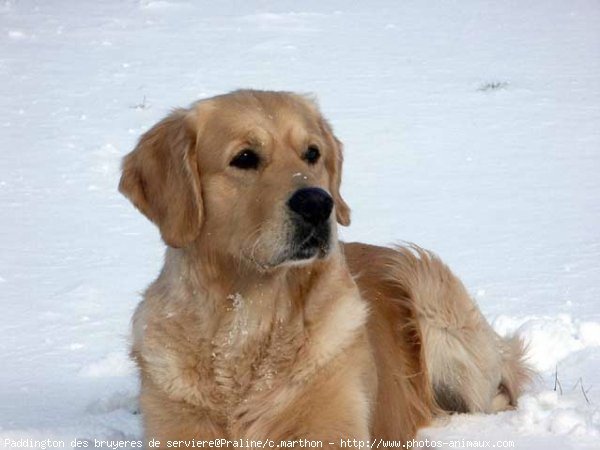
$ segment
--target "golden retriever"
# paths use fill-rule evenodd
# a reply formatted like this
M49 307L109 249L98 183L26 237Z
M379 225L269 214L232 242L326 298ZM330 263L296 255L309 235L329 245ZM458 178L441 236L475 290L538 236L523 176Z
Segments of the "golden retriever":
M350 224L350 210L340 194L342 145L312 99L288 92L242 90L196 102L189 108L176 110L142 136L137 146L124 160L119 190L158 227L167 247L164 266L157 280L149 286L133 317L132 354L142 372L140 401L146 439L156 439L165 447L169 440L247 439L276 442L303 439L322 441L324 446L341 447L341 438L367 442L377 439L410 440L437 415L449 412L493 412L513 407L529 376L520 340L500 338L486 321L458 278L435 255L414 245L393 249L337 241L337 224Z

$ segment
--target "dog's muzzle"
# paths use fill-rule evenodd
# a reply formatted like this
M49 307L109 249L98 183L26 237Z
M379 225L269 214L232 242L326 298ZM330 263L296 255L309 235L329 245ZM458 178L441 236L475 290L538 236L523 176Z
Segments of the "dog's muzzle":
M331 233L330 218L334 204L331 196L324 189L311 187L298 189L290 198L287 203L292 218L293 230L290 259L295 260L309 259L317 255L322 258L327 255L330 245Z

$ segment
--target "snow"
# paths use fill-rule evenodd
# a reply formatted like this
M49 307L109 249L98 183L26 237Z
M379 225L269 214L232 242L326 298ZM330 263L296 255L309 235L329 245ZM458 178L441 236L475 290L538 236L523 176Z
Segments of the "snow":
M531 363L540 371L539 382L524 395L517 410L490 416L454 416L420 433L433 439L514 440L516 448L600 448L600 176L600 4L595 0L575 0L424 2L414 0L362 2L273 1L223 2L157 0L92 2L3 0L0 4L0 205L4 216L0 223L0 337L0 447L9 439L90 439L140 439L141 424L136 402L138 378L127 356L130 317L143 289L159 273L164 247L155 228L116 192L120 158L132 149L138 136L175 106L244 86L315 93L346 147L343 193L353 209L353 226L341 232L344 239L383 244L407 240L437 251L461 277L500 334L520 333L529 344Z
M501 315L494 320L493 325L497 332L504 336L509 336L516 333L522 336L528 347L528 362L539 371L545 371L554 370L557 364L573 353L580 352L587 349L595 350L595 347L600 347L600 324L596 322L581 321L573 318L567 314L558 314L554 316L523 316L518 318Z

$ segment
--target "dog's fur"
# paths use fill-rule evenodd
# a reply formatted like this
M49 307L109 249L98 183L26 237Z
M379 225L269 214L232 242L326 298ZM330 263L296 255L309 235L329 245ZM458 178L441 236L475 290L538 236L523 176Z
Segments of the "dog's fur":
M292 93L243 90L197 102L189 108L177 110L147 132L124 161L120 189L159 229L168 247L162 273L148 289L134 316L132 353L141 371L141 404L147 440L236 438L284 440L304 438L339 443L340 438L409 440L435 416L447 412L493 412L513 407L529 376L519 339L501 339L490 327L458 279L434 254L413 245L392 249L355 243L346 245L337 241L335 221L348 226L351 212L340 194L342 146L312 100ZM291 195L302 187L320 187L329 193L335 205L330 224L330 243L320 256L294 260L294 226L287 203ZM248 147L259 154L261 163L256 170L242 170L229 164L236 154ZM314 165L307 164L303 152L310 146L317 146L322 156Z

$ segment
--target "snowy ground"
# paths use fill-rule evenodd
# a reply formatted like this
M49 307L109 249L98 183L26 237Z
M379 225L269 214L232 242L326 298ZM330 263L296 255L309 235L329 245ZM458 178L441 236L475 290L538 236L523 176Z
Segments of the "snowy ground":
M132 149L137 137L172 107L242 86L316 93L346 147L344 193L353 210L353 226L343 232L344 239L384 243L408 239L438 252L464 280L499 333L518 332L531 343L531 360L541 373L540 382L522 400L519 410L495 416L460 416L422 433L423 438L515 440L517 448L600 448L600 156L600 5L597 0L382 2L255 1L209 2L148 0L72 1L0 1L0 7L0 237L0 448L6 439L140 438L141 426L136 410L137 377L126 356L129 318L142 290L158 273L164 248L155 229L116 192L120 157ZM556 368L562 389L554 390Z

